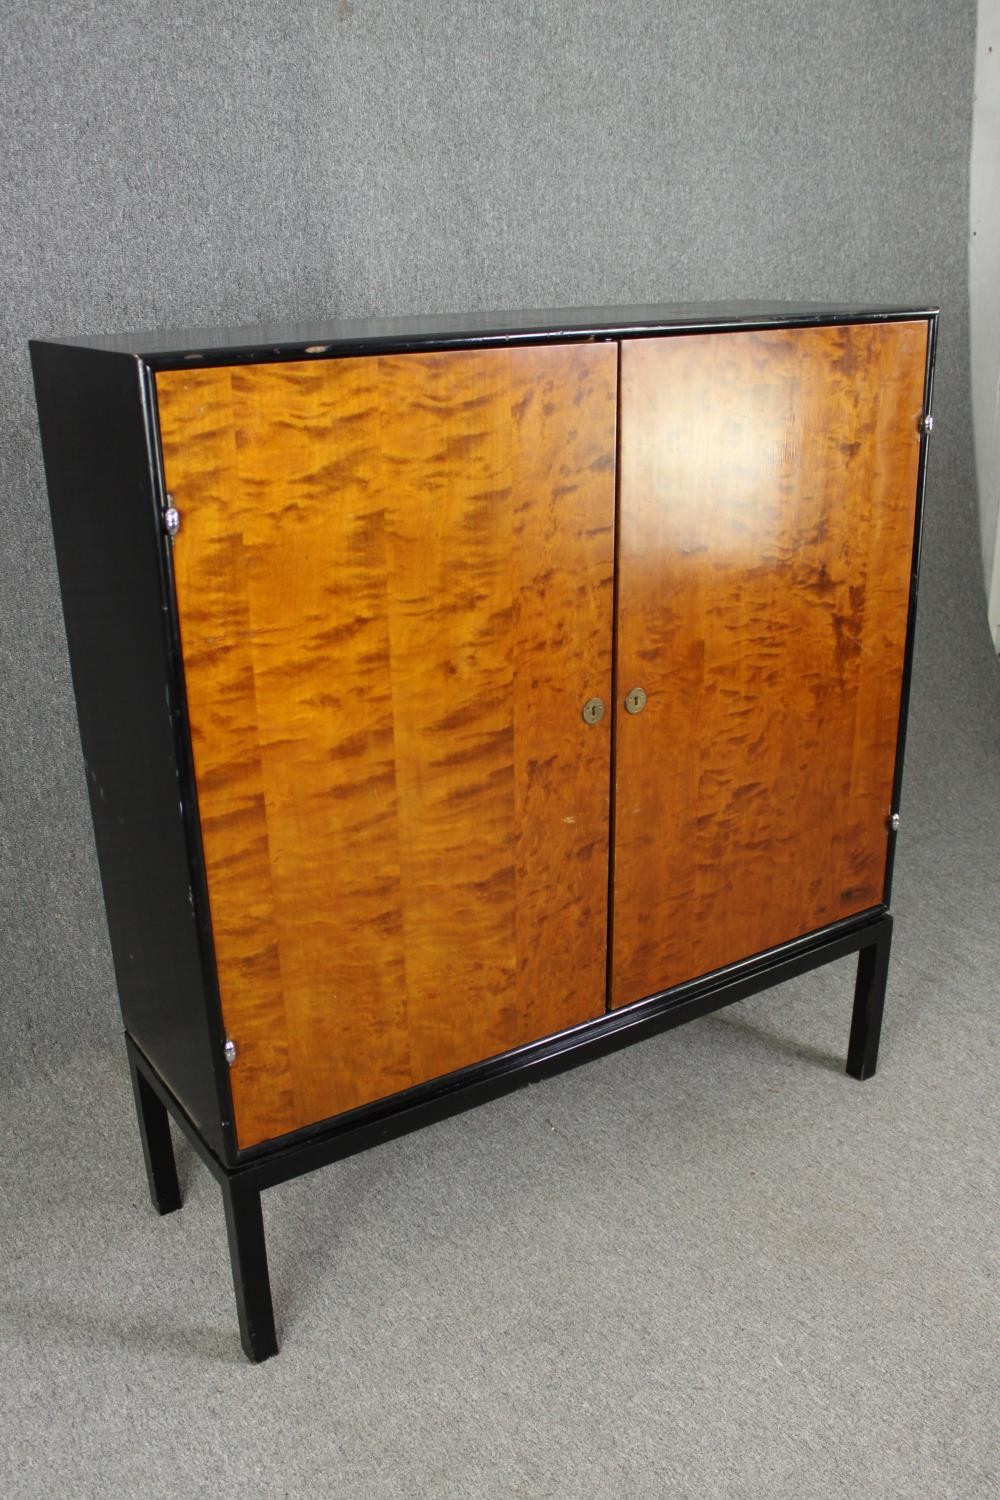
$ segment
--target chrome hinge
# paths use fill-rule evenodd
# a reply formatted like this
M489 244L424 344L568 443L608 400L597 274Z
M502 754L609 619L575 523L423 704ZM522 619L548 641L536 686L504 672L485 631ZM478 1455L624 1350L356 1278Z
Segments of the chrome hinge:
M227 1063L231 1068L234 1064L237 1056L237 1049L235 1044L232 1040L227 1038L224 1044L224 1055Z
M933 430L934 426L934 416L928 413L921 416L918 426L921 433L928 436Z
M889 825L892 831L898 831L900 824L900 816L898 812L891 813L889 820Z
M179 510L173 505L173 496L167 495L168 506L164 513L164 525L167 533L171 538L175 538L180 528L181 519Z

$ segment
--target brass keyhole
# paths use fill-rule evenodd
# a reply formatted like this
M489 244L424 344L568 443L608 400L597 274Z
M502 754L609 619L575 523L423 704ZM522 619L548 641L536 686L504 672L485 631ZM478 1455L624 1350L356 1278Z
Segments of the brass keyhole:
M585 722L592 725L601 721L605 714L605 703L600 697L592 697L583 705L582 715Z
M647 704L647 695L643 687L634 687L627 695L625 699L625 708L628 713L634 715L640 713Z

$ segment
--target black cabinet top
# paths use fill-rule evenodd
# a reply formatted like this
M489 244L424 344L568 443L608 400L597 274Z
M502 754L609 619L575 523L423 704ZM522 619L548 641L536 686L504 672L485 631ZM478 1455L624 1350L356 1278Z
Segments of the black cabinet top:
M623 337L717 329L781 327L894 320L935 316L937 309L919 305L869 306L850 304L745 301L702 303L671 303L613 307L431 314L427 316L322 320L291 324L265 324L231 329L207 328L39 340L134 356L158 368L196 364L222 364L354 353L368 353Z

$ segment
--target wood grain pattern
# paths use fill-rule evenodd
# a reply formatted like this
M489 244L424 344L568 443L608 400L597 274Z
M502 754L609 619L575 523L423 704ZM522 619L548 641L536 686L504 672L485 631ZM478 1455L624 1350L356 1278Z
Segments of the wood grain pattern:
M619 623L617 658L619 698L639 684L649 693L644 713L617 715L612 1004L626 1004L876 904L882 899L910 579L927 324L918 322L688 336L623 343L621 364Z
M610 693L616 377L614 346L553 346L160 372L157 382L166 479L183 519L173 556L213 926L225 1024L239 1047L232 1080L240 1146L257 1143L579 1022L603 1011L610 729L584 725L579 708L591 693Z

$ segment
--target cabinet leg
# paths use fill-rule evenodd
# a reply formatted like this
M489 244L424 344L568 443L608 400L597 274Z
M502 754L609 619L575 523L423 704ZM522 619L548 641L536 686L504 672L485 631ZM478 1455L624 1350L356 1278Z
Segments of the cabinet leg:
M263 1223L260 1189L244 1175L236 1174L221 1182L242 1347L250 1361L260 1362L277 1353L277 1347Z
M856 984L847 1062L847 1073L860 1080L870 1078L876 1070L887 980L892 931L892 919L888 915L880 925L878 940L859 952Z
M167 1110L130 1056L129 1063L139 1129L151 1200L158 1213L164 1215L181 1208L181 1199Z

